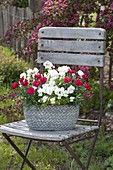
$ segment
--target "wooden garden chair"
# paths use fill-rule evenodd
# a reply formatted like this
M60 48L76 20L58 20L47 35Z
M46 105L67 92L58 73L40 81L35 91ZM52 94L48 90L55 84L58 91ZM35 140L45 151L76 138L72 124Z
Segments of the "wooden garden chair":
M39 39L38 50L38 63L42 63L48 60L55 64L79 65L90 66L98 67L100 72L100 99L99 103L100 105L100 112L98 120L80 120L80 122L84 122L91 123L90 125L77 124L74 130L64 131L37 131L29 130L25 120L20 121L1 125L0 130L3 135L18 153L23 159L23 161L20 170L23 169L25 161L32 170L36 170L36 169L27 158L27 155L30 147L33 140L50 142L59 143L60 146L64 146L71 155L74 160L78 163L82 170L88 170L92 154L100 127L101 120L103 112L102 104L103 82L103 76L104 58L106 46L106 30L99 28L83 28L61 27L46 27L40 29L38 35ZM71 146L71 144L76 142L83 141L88 138L93 136L93 140L91 146L87 160L86 165L83 164L78 155ZM16 136L28 139L29 141L25 154L22 153L20 149L16 146L10 136Z

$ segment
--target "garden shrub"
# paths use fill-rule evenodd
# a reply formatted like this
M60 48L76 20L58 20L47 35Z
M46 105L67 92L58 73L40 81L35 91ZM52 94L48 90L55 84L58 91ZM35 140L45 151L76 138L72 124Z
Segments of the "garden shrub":
M23 72L31 65L29 64L23 60L15 57L8 48L0 46L0 54L1 52L0 57L0 83L5 83L7 85L18 79L21 72Z
M13 92L12 91L12 90L7 88L7 89L3 87L0 87L0 124L4 123L11 122L23 119L24 118L23 113L22 101L20 100L18 96L18 92L17 91Z

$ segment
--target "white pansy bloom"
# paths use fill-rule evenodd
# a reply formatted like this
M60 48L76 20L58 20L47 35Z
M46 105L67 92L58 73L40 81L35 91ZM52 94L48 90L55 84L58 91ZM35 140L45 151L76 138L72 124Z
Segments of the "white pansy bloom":
M56 86L55 85L54 90L55 94L58 95L59 95L59 91L60 91L58 87Z
M31 77L29 76L27 76L27 80L30 81Z
M51 104L55 104L55 98L56 97L50 99Z
M43 83L42 88L43 93L47 93L46 92L49 87L49 84L44 84Z
M31 75L33 70L32 69L28 69L27 72L27 76L30 76Z
M74 86L70 85L67 89L68 93L71 94L74 92L75 88Z
M39 88L38 90L39 96L42 96L43 91L42 88Z
M60 66L62 67L58 67L59 74L60 72L64 72L67 73L70 68L71 67L65 66Z
M35 90L38 88L36 86L32 86L34 89Z
M73 102L75 98L76 97L70 97L70 102Z
M55 81L54 80L50 80L49 83L49 85L53 87L55 85Z
M78 72L78 74L81 78L84 74L80 69Z
M54 79L58 78L59 74L58 73L55 69L51 70L48 70L48 76L54 78Z
M48 87L45 92L46 94L51 95L53 92L53 88L49 87Z
M64 93L64 89L65 91L64 87L62 87L59 89L61 93Z
M47 100L49 98L47 97L49 96L43 96L42 100L44 104Z
M39 71L36 67L31 71L35 74L39 72Z
M68 97L68 91L66 89L63 94L65 96L63 97Z
M61 77L61 78L65 77L66 73L64 72L59 72L59 74Z
M23 76L25 80L26 78L26 73L21 73L20 76L21 79Z
M46 60L48 61L44 62L44 64L43 64L45 68L46 69L50 69L54 66L53 65L50 61Z
M63 97L63 94L58 93L60 94L56 95L60 98Z

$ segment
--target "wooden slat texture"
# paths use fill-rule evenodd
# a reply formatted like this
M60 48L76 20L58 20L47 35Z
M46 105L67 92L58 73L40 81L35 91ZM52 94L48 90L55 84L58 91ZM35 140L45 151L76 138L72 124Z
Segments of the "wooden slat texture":
M106 46L105 37L106 39L106 32L104 29L96 28L83 28L63 27L46 27L40 29L38 34L39 38L38 49L38 62L41 63L46 62L44 61L48 60L55 64L66 64L77 65L92 66L96 66L100 67L104 66L104 57Z
M106 38L106 31L104 29L98 28L81 28L77 27L79 28L70 27L66 28L68 27L51 27L51 29L47 27L43 28L41 28L38 35L39 37L56 38L69 38L73 39L74 37L82 39L98 39L105 40Z
M49 53L39 52L38 55L39 56L38 59L38 63L43 63L47 60L51 61L54 64L61 64L66 65L64 64L71 65L77 65L92 66L96 66L100 67L104 66L104 56L100 55L96 55L80 54L73 54L57 53Z
M2 133L6 133L11 135L27 138L40 140L55 141L62 141L66 139L71 139L69 138L75 137L79 135L83 135L82 134L96 130L98 130L98 127L96 126L90 126L76 125L75 129L74 130L64 131L38 131L30 130L27 125L25 120L21 121L15 122L14 123L10 123L2 125L0 125L0 130Z
M68 41L64 40L48 40L44 39L46 40L41 39L40 41L39 39L38 50L51 51L58 51L73 52L85 52L89 53L87 52L94 53L104 53L105 51L105 42L101 41L100 42L96 41L70 41L66 40Z

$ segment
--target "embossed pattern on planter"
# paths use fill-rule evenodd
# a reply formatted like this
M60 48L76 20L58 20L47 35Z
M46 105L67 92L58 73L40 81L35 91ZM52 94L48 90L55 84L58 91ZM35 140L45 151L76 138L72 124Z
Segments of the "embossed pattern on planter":
M79 112L79 106L75 106L71 105L70 106L66 105L61 105L57 106L47 105L49 106L41 107L37 110L35 106L32 106L28 109L24 108L24 113L26 121L30 129L37 130L70 130L75 128L75 125L78 118Z

